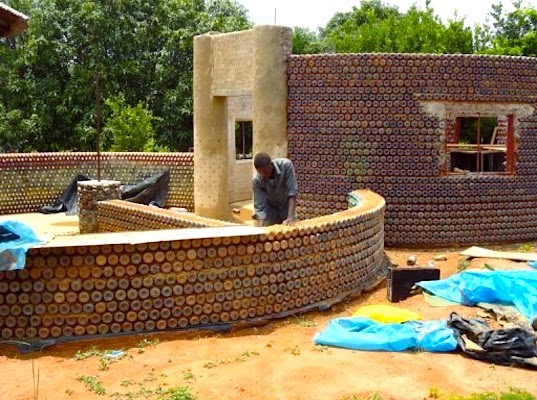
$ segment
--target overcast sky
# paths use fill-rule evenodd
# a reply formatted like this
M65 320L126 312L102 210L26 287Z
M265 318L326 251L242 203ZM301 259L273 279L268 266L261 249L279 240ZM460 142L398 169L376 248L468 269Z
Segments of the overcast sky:
M299 26L314 30L318 27L325 27L330 18L337 12L346 12L351 11L353 6L360 6L361 0L236 0L248 10L250 19L256 24L274 24L276 19L276 24L292 27ZM484 23L485 18L492 9L491 4L502 3L507 10L511 9L512 0L431 0L431 5L437 14L445 21L456 13L460 17L466 17L467 25L472 26L477 22ZM397 6L401 12L406 12L411 5L415 3L421 9L425 8L425 0L382 0L383 3ZM537 0L523 0L523 5L530 5L537 8Z

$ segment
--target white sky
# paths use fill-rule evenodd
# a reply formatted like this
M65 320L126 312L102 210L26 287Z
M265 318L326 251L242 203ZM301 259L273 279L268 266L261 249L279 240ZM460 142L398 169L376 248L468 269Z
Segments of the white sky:
M308 28L314 31L319 27L325 27L327 23L336 12L346 12L351 11L353 6L359 7L361 0L236 0L248 10L250 19L256 24L265 24L270 25L274 24L276 18L276 24L292 27L298 26ZM472 26L476 23L484 23L486 17L492 9L491 4L502 3L506 11L512 9L512 0L431 0L431 5L437 15L444 21L454 16L456 11L459 17L465 17L468 26ZM401 12L406 12L411 5L415 4L421 9L425 9L426 0L381 0L385 4L397 6ZM532 6L537 9L537 0L523 0L523 6Z

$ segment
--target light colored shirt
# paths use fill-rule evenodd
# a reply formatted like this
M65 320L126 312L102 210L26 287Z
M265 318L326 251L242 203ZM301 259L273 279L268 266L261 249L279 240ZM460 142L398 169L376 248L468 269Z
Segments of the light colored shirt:
M275 169L273 179L263 177L258 172L253 179L254 201L254 212L258 220L263 220L267 219L267 213L269 206L276 208L283 219L287 218L288 204L289 197L297 196L298 192L298 187L296 179L294 167L292 161L286 158L274 158L272 163Z

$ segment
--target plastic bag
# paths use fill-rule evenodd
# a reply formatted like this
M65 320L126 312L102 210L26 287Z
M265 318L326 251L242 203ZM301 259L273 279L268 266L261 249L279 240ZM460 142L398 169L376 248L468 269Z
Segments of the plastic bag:
M390 323L400 323L412 320L422 320L422 316L419 314L412 311L388 305L367 305L359 308L353 313L352 317L364 317L372 319L379 322Z
M21 222L13 220L7 220L0 223L3 228L14 235L15 239L3 242L0 243L0 271L24 269L26 258L26 251L30 248L44 242L29 226Z
M352 193L349 193L347 197L348 203L348 208L353 208L361 204L362 202L362 200L360 196L356 194L351 192Z

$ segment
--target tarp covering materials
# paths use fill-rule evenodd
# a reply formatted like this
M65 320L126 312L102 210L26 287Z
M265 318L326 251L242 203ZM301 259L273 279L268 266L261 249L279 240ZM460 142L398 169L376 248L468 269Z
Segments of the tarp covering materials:
M0 236L0 271L23 269L26 261L26 251L30 248L45 241L38 237L30 227L21 222L9 220L1 223ZM162 207L168 194L169 172L165 171L151 176L135 184L121 186L121 199L131 202ZM90 178L79 174L74 177L68 186L52 205L42 207L40 211L46 214L64 212L69 215L78 214L78 199L77 190L78 182L90 180Z
M24 268L26 259L26 251L30 248L44 242L44 240L40 239L31 228L22 222L11 220L8 220L0 222L0 231L3 232L2 236L4 239L0 241L0 271L16 270Z
M473 306L481 302L511 304L531 322L537 317L537 271L527 270L497 270L493 271L467 270L451 276L445 279L434 281L420 281L417 285L439 297L465 305Z
M452 329L447 327L446 321L409 321L402 324L396 323L381 323L369 318L357 317L355 318L338 318L331 321L326 329L314 336L314 343L321 345L327 345L358 350L370 350L403 351L409 349L415 349L432 352L443 352L456 350L457 342Z
M141 181L134 184L125 184L120 187L121 195L121 199L135 203L163 207L167 197L170 177L169 171L159 173L155 174ZM41 207L40 212L47 214L64 212L68 215L76 215L78 212L78 202L77 185L79 181L86 181L92 179L88 177L80 174L73 177L68 186L54 202L52 205L48 205Z
M476 318L468 319L452 312L448 320L420 321L414 319L413 313L395 307L382 305L363 306L355 312L353 318L338 318L331 321L325 330L315 335L314 340L316 344L333 346L357 350L376 351L380 350L391 351L420 350L432 352L449 352L457 349L472 358L501 365L519 366L537 369L537 336L533 330L520 326L504 329L491 329L485 321ZM456 303L473 306L482 303L512 305L531 323L537 316L537 271L527 270L498 270L492 271L471 270L458 273L446 279L433 281L421 281L416 284L435 296Z

